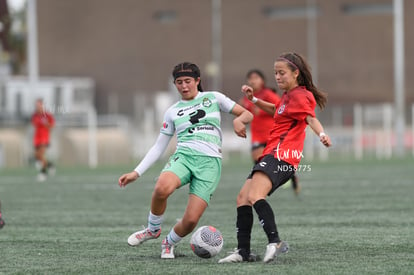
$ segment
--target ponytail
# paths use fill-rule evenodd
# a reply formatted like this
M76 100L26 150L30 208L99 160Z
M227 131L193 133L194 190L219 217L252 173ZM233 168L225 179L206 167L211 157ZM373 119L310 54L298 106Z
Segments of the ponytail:
M198 91L203 92L203 89L201 85L201 78L197 87Z

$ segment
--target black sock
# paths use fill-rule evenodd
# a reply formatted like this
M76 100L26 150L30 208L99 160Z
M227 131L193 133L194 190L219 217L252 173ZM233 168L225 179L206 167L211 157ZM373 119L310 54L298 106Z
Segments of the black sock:
M252 207L247 205L237 207L237 223L236 221L237 233L238 247L240 255L242 256L244 260L248 260L250 253L250 248L251 232L253 224L253 216Z
M255 201L257 202L253 205L259 217L260 224L261 224L268 238L268 242L271 243L276 243L280 242L280 238L279 237L275 220L274 214L271 207L265 199L260 199L262 200Z

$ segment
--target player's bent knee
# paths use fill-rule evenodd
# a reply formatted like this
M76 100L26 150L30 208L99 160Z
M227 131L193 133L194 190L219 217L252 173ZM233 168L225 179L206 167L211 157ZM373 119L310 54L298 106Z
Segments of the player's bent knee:
M249 204L248 197L247 199L247 194L245 194L245 193L241 191L238 195L236 200L237 206L245 205Z
M154 190L153 194L156 198L161 199L167 199L172 192L169 190L162 187L162 185L159 185L157 184Z
M238 195L236 200L237 202L237 206L248 205L249 205L249 202L248 197L251 183L251 179L248 179L243 186L240 191Z
M159 178L156 184L154 189L153 196L154 196L160 199L165 199L169 197L180 185L180 179L172 173L168 174L166 173L162 173Z
M248 202L250 205L254 205L258 200L264 199L266 198L261 196L251 195L249 193L248 199L247 197Z
M162 180L160 181L158 181L154 189L154 196L160 199L166 199L174 192L175 188L168 181Z

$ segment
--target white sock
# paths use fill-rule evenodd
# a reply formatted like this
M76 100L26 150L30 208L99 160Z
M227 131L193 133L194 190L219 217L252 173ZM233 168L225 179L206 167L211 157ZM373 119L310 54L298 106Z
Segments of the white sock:
M178 236L174 230L174 229L173 227L169 233L166 238L167 238L167 242L172 245L176 245L177 244L181 241L182 237Z
M162 215L159 216L155 215L150 211L148 218L148 227L151 232L155 232L161 229L161 225L163 220L163 215Z

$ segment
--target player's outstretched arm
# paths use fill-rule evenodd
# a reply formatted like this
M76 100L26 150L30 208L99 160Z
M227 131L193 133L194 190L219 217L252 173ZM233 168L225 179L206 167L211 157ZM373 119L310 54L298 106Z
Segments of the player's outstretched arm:
M119 178L118 183L120 187L124 187L128 184L134 181L139 177L159 159L166 149L172 136L167 135L160 133L155 144L152 146L143 159L136 168L132 172L124 174Z
M233 108L231 113L237 117L233 120L234 132L240 137L245 138L247 137L246 132L246 125L252 121L253 119L253 115L246 109L237 103Z
M306 121L315 133L317 135L320 137L320 141L327 147L330 147L332 144L329 136L324 133L324 131L323 127L320 122L316 117L313 117L309 115L306 117Z
M241 89L242 91L249 100L251 101L258 107L267 113L273 116L276 110L276 108L275 104L256 98L253 94L253 88L247 85L243 85Z

